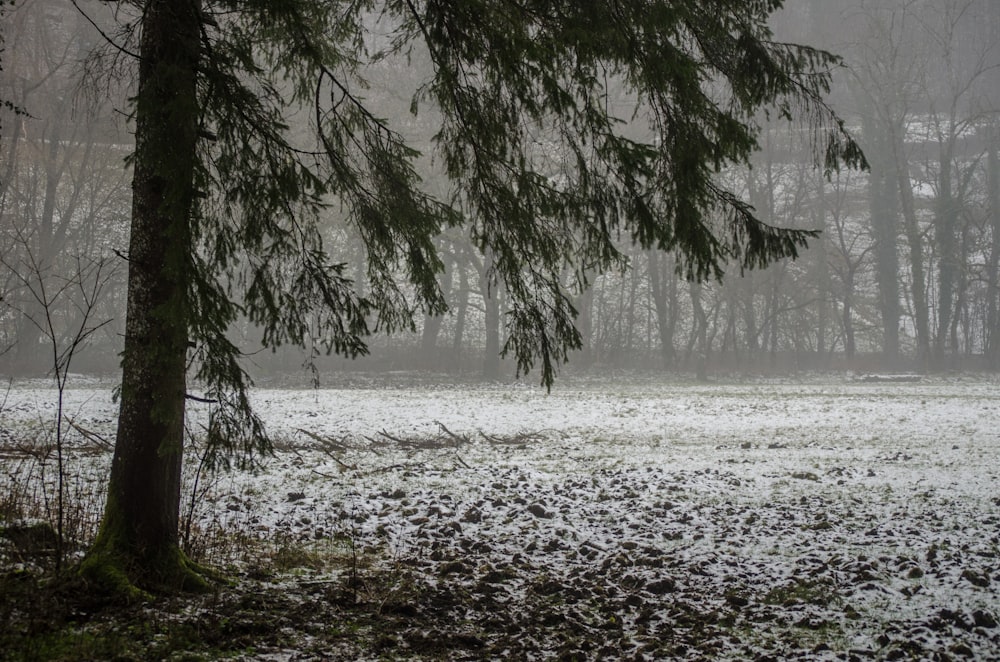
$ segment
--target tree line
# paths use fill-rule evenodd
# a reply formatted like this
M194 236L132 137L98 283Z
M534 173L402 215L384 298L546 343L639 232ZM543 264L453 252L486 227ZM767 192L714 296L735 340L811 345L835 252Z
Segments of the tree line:
M449 309L446 240L458 234L484 260L480 289L487 346L502 304L500 352L551 387L557 366L584 346L579 302L600 276L629 266L631 245L663 253L688 283L700 283L796 257L818 230L770 224L727 176L747 165L766 133L759 118L767 111L807 128L812 155L826 173L868 165L858 145L827 101L836 55L776 39L768 21L782 3L622 2L613 5L485 0L460 4L398 0L351 3L187 0L73 4L84 21L68 19L59 4L35 0L34 34L95 27L104 45L86 62L127 71L131 180L127 242L110 249L127 268L118 425L104 514L96 540L78 570L90 581L135 599L146 590L204 589L214 574L187 559L178 546L178 510L185 440L185 402L192 397L214 404L204 432L207 464L250 463L272 448L266 430L250 404L246 346L305 348L312 360L323 353L352 358L370 353L372 336L417 331L419 317L437 318ZM48 294L50 273L67 253L19 212L49 212L17 186L6 210L20 217L6 258L11 309L59 345L55 323L39 324L31 305L47 320L73 317ZM45 182L44 200L65 206L63 189L80 190L84 210L100 206L95 188L73 188L90 173L82 144L106 155L121 143L69 140L58 125L39 139L39 124L24 124L37 137L35 158L8 164ZM88 279L106 271L81 267L58 288L89 321L98 305ZM23 58L27 67L50 63L42 82L65 79L59 47L54 58ZM3 93L33 116L21 79ZM51 221L67 222L66 242L79 217L63 208ZM68 41L38 41L41 57ZM11 295L19 283L29 295L20 309ZM409 87L377 86L380 73ZM392 113L400 91L409 113ZM240 332L257 334L258 343L240 343Z
M822 231L796 261L781 260L764 269L744 272L730 264L722 282L689 283L674 257L617 239L622 268L603 273L566 270L561 279L573 292L581 347L573 353L573 366L648 367L694 371L886 368L915 370L1000 367L1000 237L998 215L998 9L994 2L953 0L946 3L842 2L799 2L785 8L777 28L799 40L820 43L844 54L847 68L836 72L833 98L869 157L870 172L840 171L826 177L812 169L809 135L778 119L762 117L761 149L748 165L727 168L722 176L769 225ZM100 330L77 360L81 370L114 371L122 345L125 280L120 258L130 212L130 172L121 164L133 145L124 113L127 82L96 78L94 50L102 38L87 15L45 0L31 0L5 15L4 98L27 113L6 112L0 197L4 222L4 309L0 321L0 350L14 374L37 374L49 369L37 346L44 341L37 290L51 278L73 279L83 266L102 261L119 264L96 306L100 319L116 320ZM442 258L441 288L447 313L417 316L414 325L373 339L373 357L354 364L314 357L323 368L384 367L480 373L487 379L509 377L516 367L499 356L511 336L506 326L509 296L497 276L496 257L463 232L447 230L434 240ZM430 67L429 54L372 65L370 96L383 113L402 120L418 146L430 144L435 117L430 114L409 117L414 71ZM365 239L332 207L319 218L349 275L363 289L371 286ZM69 336L83 313L71 290L51 302L58 332ZM308 359L292 346L255 359L259 370L297 371ZM426 187L445 192L448 178L431 158L422 158L418 165ZM608 101L623 111L635 102L620 87L607 89ZM232 330L246 343L261 340L246 319ZM556 164L568 157L555 151L543 156Z

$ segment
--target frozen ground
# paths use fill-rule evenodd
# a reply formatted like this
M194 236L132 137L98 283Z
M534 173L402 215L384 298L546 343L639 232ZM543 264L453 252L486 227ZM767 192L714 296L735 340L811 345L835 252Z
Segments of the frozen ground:
M255 399L280 449L259 474L234 473L200 479L191 526L203 558L241 574L284 612L255 637L253 659L455 658L824 659L1000 659L1000 384L987 378L926 378L916 382L862 381L836 376L805 380L706 384L577 379L558 383L552 394L530 386L352 384L323 390L258 390ZM14 385L0 414L0 445L45 416L54 396L48 389ZM108 387L86 383L68 392L66 410L81 428L112 438L114 412ZM99 486L108 455L81 452L73 461ZM194 605L190 616L211 620L213 607Z

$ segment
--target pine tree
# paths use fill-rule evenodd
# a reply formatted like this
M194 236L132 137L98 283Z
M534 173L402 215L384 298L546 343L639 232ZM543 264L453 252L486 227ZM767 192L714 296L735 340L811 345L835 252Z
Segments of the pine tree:
M268 436L246 397L251 383L226 330L244 316L262 328L265 345L304 344L317 336L329 353L363 355L370 331L412 328L414 314L446 309L436 278L443 268L433 240L444 228L460 226L493 258L494 277L502 283L510 305L507 346L522 373L540 365L541 382L551 386L556 367L580 342L564 274L575 268L578 277L625 263L615 241L625 235L645 247L674 253L681 272L693 281L721 276L727 264L749 269L795 254L814 233L773 228L756 219L752 208L718 183L715 174L731 164L745 164L756 146L761 109L802 119L813 132L824 168L863 164L863 156L823 100L837 58L824 52L774 41L766 22L781 0L624 0L606 3L542 0L405 0L330 2L311 0L147 0L139 2L133 203L121 410L106 510L97 540L81 567L85 575L124 590L203 587L203 571L186 560L178 545L178 507L188 364L214 405L207 438L213 461L246 460L269 450ZM414 166L419 152L365 98L365 65L418 53L434 66L413 97L412 112L431 107L440 122L432 147L453 188L446 200L426 194ZM346 215L367 249L369 284L362 295L323 242L318 220L331 207ZM309 110L311 132L291 129L286 116ZM392 33L382 46L370 37L373 21ZM628 104L609 104L613 88Z

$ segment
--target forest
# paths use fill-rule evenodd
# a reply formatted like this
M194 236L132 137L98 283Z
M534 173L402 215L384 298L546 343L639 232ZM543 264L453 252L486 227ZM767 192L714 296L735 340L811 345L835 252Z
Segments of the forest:
M0 3L0 446L0 658L13 660L708 659L997 659L1000 654L1000 500L997 496L1000 332L1000 5L994 0L567 0L117 0L5 0Z
M754 271L730 267L722 281L690 282L669 254L634 246L629 236L619 238L628 263L606 273L566 271L583 345L571 358L570 367L634 368L707 373L815 370L996 370L1000 365L1000 219L998 197L1000 11L994 2L953 0L943 3L842 0L789 3L774 20L780 38L821 46L844 56L844 66L836 71L831 102L865 150L871 170L824 172L813 168L809 132L775 116L758 118L766 130L751 165L720 174L771 225L822 232L800 255ZM42 374L51 367L51 343L64 347L86 330L74 367L83 372L114 373L122 345L125 270L122 255L130 212L130 173L123 163L132 146L125 105L130 83L126 75L107 75L115 60L91 55L102 37L81 13L61 3L34 0L7 12L1 90L23 113L4 116L0 213L4 217L0 351L11 375ZM287 347L253 356L256 375L301 373L302 364L315 362L321 370L415 369L483 375L486 379L512 379L514 366L499 355L507 342L508 297L493 268L492 257L457 227L436 238L446 268L440 278L448 311L419 317L414 328L372 337L370 357L346 361ZM410 116L413 69L428 66L417 56L383 62L369 72L369 98L382 114L402 122L414 144L429 143L434 115ZM333 257L364 290L368 269L363 241L332 207L322 221ZM421 175L427 187L446 187L439 166L427 155ZM231 330L248 346L259 342L259 332L248 322ZM628 109L630 100L610 90L606 103Z

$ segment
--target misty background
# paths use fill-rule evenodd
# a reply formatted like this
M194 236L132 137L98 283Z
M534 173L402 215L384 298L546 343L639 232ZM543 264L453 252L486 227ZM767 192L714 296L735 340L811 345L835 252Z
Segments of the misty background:
M741 275L735 266L722 282L691 283L676 274L672 257L632 246L629 237L620 237L630 260L630 269L591 277L590 287L574 293L584 348L571 357L571 368L641 368L692 372L703 378L717 372L819 370L999 370L1000 358L1000 4L994 0L789 0L774 22L775 39L826 48L844 57L830 101L865 149L871 172L835 171L827 178L815 167L809 129L762 115L761 149L750 166L718 175L774 226L823 230L800 257ZM3 109L0 123L0 373L17 377L46 375L62 348L79 343L72 370L100 374L117 373L124 323L127 237L131 198L128 60L108 49L103 35L129 19L104 2L81 0L82 13L61 0L23 0L4 13L0 96L23 110ZM248 323L232 330L256 376L301 374L303 363L313 359L318 370L436 370L504 380L513 376L514 364L502 360L506 296L492 275L491 260L457 227L438 238L447 267L440 280L451 311L442 317L424 316L413 332L371 337L371 356L353 361L307 354L295 348L259 352L260 334ZM427 188L447 196L449 186L431 154L432 107L411 113L411 97L431 65L419 52L380 63L367 72L374 107L424 152L422 175ZM363 243L332 204L324 221L328 252L362 285L367 274ZM633 101L610 93L606 102L627 117ZM293 127L309 118L287 117ZM551 155L556 176L559 154Z

